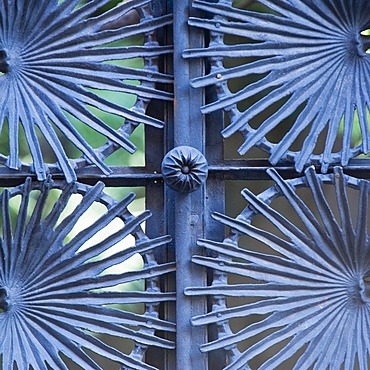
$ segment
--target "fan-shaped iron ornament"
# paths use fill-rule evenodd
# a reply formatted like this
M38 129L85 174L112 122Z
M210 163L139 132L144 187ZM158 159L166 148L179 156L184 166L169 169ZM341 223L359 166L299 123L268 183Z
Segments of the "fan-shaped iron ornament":
M58 184L49 179L41 183L32 183L29 178L26 183L10 190L4 190L0 197L1 214L0 265L0 353L2 369L11 369L15 363L18 369L67 369L62 354L84 369L101 369L92 357L100 356L108 358L126 369L155 369L144 363L143 356L148 345L173 349L173 343L157 336L155 331L174 332L174 324L158 318L158 306L161 302L175 299L172 293L161 293L159 286L159 277L174 270L174 264L158 264L154 257L154 251L169 242L168 236L150 240L144 233L140 226L151 214L147 211L135 217L127 209L134 197L133 193L118 203L103 192L104 186L100 183L92 188L75 182ZM133 355L127 355L109 345L98 336L105 334L116 339L125 338L135 343ZM110 267L117 265L137 254L142 256L144 263L143 268L127 271L108 271ZM118 284L133 282L144 279L148 285L144 291L115 289ZM144 314L134 313L111 305L141 303L146 305ZM90 224L89 209L95 204L106 207L106 212ZM136 239L132 245L107 254L108 249L125 239L130 234ZM92 245L81 248L88 240L108 227L110 231ZM78 193L81 199L72 213L67 212L69 200ZM19 206L16 219L12 218L10 203L18 198ZM79 221L86 227L72 237L70 233ZM50 208L50 195L55 188L61 193ZM115 219L121 222L118 228L112 229L112 223Z
M332 162L347 165L350 159L362 153L369 153L369 93L370 55L366 53L369 46L369 37L363 33L370 28L370 3L366 0L341 0L337 1L319 0L259 0L254 2L266 7L265 11L235 9L232 0L220 0L216 3L202 0L195 0L192 6L214 16L212 19L190 18L189 25L210 30L210 43L207 48L188 50L183 55L188 58L208 57L211 63L210 73L191 82L194 87L217 86L218 100L203 107L203 113L209 113L221 108L230 115L230 123L221 134L226 138L239 131L244 137L244 142L238 150L243 155L255 145L267 152L272 164L277 164L279 160L295 161L296 170L301 171L307 164L320 162L324 173ZM239 87L237 91L230 92L228 82L236 78L251 81L244 87ZM351 136L357 120L362 136L360 145L351 143ZM277 128L287 133L278 141L269 136ZM244 58L232 66L225 65L224 58ZM342 134L341 149L334 149L339 130ZM239 37L237 43L227 44L225 36ZM315 146L322 135L325 142L324 150ZM294 147L298 138L303 139L298 150ZM267 119L261 116L268 110ZM288 117L294 122L288 124ZM245 42L239 40L244 37Z
M19 131L22 126L33 162L32 167L39 180L44 180L49 169L45 164L39 142L38 130L50 145L57 159L57 169L62 170L68 182L77 179L74 171L77 162L68 158L60 137L64 137L82 152L83 157L77 165L95 164L107 175L110 170L102 160L120 146L131 153L136 149L129 136L140 123L162 128L163 122L144 113L150 99L171 100L171 94L154 88L156 83L171 83L171 77L158 72L157 60L159 56L170 52L171 48L167 46L159 46L155 38L155 31L171 23L171 15L153 17L150 0L129 0L120 3L110 10L103 10L110 0L94 0L83 3L79 0L49 1L29 0L4 0L0 14L0 132L6 121L9 132L9 155L0 154L0 162L14 169L27 169L27 164L22 165L19 159ZM72 123L71 116L107 138L107 144L94 149ZM105 98L97 90L125 93L136 96L136 104L131 108ZM94 109L121 117L124 124L116 130L101 119ZM144 39L144 46L118 46L114 44L141 35ZM141 57L144 61L144 68L127 67L118 62ZM138 14L141 22L127 22L133 12Z
M341 168L336 167L333 175L318 175L310 166L305 172L305 177L292 180L283 180L274 169L268 172L276 184L258 196L245 188L242 193L249 205L236 219L215 213L214 218L231 228L231 234L222 242L203 240L198 242L208 250L208 256L193 256L193 262L214 270L214 279L211 286L187 288L186 295L209 295L214 298L211 312L192 318L192 324L197 326L215 324L218 329L218 338L201 346L202 352L225 349L228 355L226 370L255 368L249 363L259 357L258 369L288 368L285 360L295 361L291 368L299 370L311 368L320 369L354 369L357 362L360 369L368 369L370 345L369 337L370 323L370 291L369 287L370 255L368 227L369 215L368 201L370 182L343 175ZM232 331L229 324L235 319L244 320L245 324L241 329ZM229 305L226 301L232 297L248 299L247 303ZM228 276L242 276L242 283L228 284ZM255 225L255 215L263 216L262 227ZM276 206L279 199L284 201L284 213ZM241 351L238 347L252 338L246 349ZM251 238L248 245L240 239L244 234ZM310 200L305 203L303 191ZM259 242L265 247L261 252ZM351 215L356 208L357 216Z

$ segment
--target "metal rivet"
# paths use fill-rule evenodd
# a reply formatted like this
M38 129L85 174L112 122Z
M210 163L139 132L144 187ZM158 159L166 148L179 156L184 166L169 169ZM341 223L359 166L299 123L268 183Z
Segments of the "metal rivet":
M171 150L164 158L162 164L162 174L165 181L169 187L179 192L188 193L195 191L206 181L208 174L208 164L202 153L196 149L188 146L180 146Z
M185 166L187 165L183 166L181 170L183 174L188 174L190 173L190 169L189 166Z

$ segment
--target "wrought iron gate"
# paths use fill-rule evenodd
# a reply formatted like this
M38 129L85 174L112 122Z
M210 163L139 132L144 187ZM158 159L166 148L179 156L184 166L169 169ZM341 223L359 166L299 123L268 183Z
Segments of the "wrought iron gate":
M3 0L0 4L0 175L1 186L0 293L0 349L2 369L68 369L257 369L365 369L369 368L370 290L370 253L368 233L369 141L370 3L366 0L238 0L89 0ZM135 197L145 197L145 210L138 211Z

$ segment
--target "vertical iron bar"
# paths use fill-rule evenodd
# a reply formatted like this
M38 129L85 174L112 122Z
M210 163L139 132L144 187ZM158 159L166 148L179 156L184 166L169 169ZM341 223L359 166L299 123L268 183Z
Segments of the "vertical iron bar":
M167 188L168 198L168 207L170 219L173 223L173 231L177 269L176 289L177 293L176 315L177 333L176 370L208 369L207 357L199 351L199 344L206 342L206 330L192 327L190 323L190 317L206 312L206 301L201 298L191 298L184 295L185 287L206 284L206 274L204 270L191 263L191 255L203 252L196 245L197 239L204 236L205 186L190 194L177 193ZM173 0L174 24L174 88L175 94L173 140L175 147L183 145L191 146L204 153L205 147L205 133L204 120L199 108L204 100L202 91L193 89L189 85L189 79L202 74L202 67L200 63L195 61L190 62L182 58L183 50L193 47L202 47L203 37L199 31L190 31L187 23L191 7L191 0Z
M164 121L166 124L164 132L152 127L145 127L145 155L146 169L155 174L160 173L161 163L168 145L167 139L169 139L168 130L168 126L173 122L172 103L168 103L157 101L152 101L148 107L148 113L154 117ZM170 234L168 226L168 217L166 217L165 200L165 194L163 180L154 181L146 187L146 203L147 209L151 210L152 214L151 222L146 225L146 232L149 237L160 235ZM150 347L146 353L146 359L148 363L160 369L166 370L175 369L175 350L166 350L153 347ZM151 5L154 16L159 16L172 13L172 6L168 0L153 0ZM171 302L163 305L159 313L160 317L175 323L175 303ZM158 40L161 45L172 45L172 33L171 26L163 29L158 30L156 34ZM174 257L170 245L166 249L159 250L156 254L156 261L164 263L170 261L174 261ZM162 291L175 292L175 277L173 273L163 279L161 286ZM170 74L172 73L172 56L168 55L159 59L160 70ZM175 341L175 334L165 338L170 340Z
M222 241L225 237L225 231L223 227L220 227L220 223L216 221L211 216L215 212L225 213L225 179L222 173L214 176L209 176L206 188L206 207L205 212L206 234L207 239ZM224 142L220 133L224 127L223 118L223 112L220 111L207 115L206 120L207 126L213 128L206 131L206 157L210 166L224 162ZM216 370L223 369L226 365L225 361L226 359L225 353L222 349L218 351L212 351L209 355L208 359L209 365L209 369ZM217 325L211 325L208 329L208 341L216 340L218 336ZM215 101L215 93L214 89L207 90L206 101L208 102ZM215 303L213 298L208 298L208 312L212 312L212 305ZM213 272L208 271L208 284L211 284L214 278Z

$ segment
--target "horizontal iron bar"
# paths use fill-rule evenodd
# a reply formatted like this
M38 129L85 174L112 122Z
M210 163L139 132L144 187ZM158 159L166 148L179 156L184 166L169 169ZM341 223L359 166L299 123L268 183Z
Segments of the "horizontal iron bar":
M303 176L303 173L299 173L291 163L283 163L273 166L271 164L268 160L227 160L219 164L214 164L209 166L209 176L216 176L224 180L269 180L270 178L266 171L270 168L275 168L283 178L293 178ZM355 159L351 160L348 166L344 167L344 172L348 175L366 179L370 179L370 158L366 158L362 159ZM333 172L334 165L328 168L328 173ZM315 165L316 171L320 173L320 165Z
M226 160L219 164L213 164L209 166L209 178L217 178L223 180L266 180L270 179L266 172L269 168L274 167L280 174L283 178L292 178L302 176L302 174L297 172L291 163L284 163L273 166L266 160ZM126 187L144 186L155 183L163 183L163 179L159 168L157 172L150 172L144 167L122 167L118 166L110 167L112 172L108 175L104 174L97 168L91 166L76 170L78 181L92 185L99 181L103 182L108 186L119 186ZM34 175L24 171L17 171L9 169L6 167L0 167L0 187L15 186L23 183L26 177L30 177L36 179ZM348 175L360 178L370 179L370 158L352 160L349 165L344 168L344 172ZM52 170L51 174L55 180L61 180L64 178L62 173ZM318 164L315 169L320 173L320 167ZM333 171L333 166L328 169L329 173Z
M151 172L147 171L145 167L120 167L110 167L111 171L111 174L107 175L102 174L98 168L91 168L87 167L76 171L78 181L85 183L92 184L96 183L98 181L102 181L108 186L144 186L150 184L159 182L163 182L162 175L159 168L158 172Z
M163 182L160 170L157 172L159 173L146 171L145 167L110 167L112 172L108 175L103 174L100 169L91 166L76 170L77 180L81 182L92 185L100 181L104 182L106 186L119 186L126 187L145 186L149 184ZM36 180L36 175L23 171L17 171L9 169L5 167L0 167L0 185L1 187L18 185L24 182L26 177L30 177L34 180ZM64 178L63 174L52 170L51 174L54 180L63 180Z

